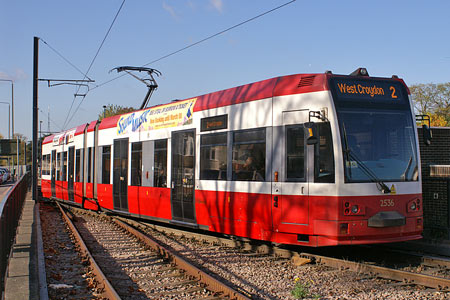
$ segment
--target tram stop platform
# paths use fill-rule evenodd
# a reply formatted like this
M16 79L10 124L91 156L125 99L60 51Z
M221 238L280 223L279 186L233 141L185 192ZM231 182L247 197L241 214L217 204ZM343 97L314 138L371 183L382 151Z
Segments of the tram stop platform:
M15 241L12 249L12 253L10 258L5 280L5 300L30 299L48 299L44 260L43 254L41 230L38 206L32 198L31 192L27 192L24 206L17 230Z

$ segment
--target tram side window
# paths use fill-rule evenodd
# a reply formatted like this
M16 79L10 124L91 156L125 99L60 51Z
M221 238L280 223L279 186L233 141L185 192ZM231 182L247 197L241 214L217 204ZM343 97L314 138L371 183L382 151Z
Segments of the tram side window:
M47 156L46 162L47 160L47 170L46 175L50 175L51 161L51 156L49 153Z
M61 181L61 153L57 153L56 166L56 174L57 174L56 176L57 180Z
M201 136L200 155L200 179L205 180L227 180L227 133L220 133L218 134L209 134Z
M42 156L41 165L41 175L48 175L47 170L49 169L48 167L48 163L47 159L48 155L44 155Z
M64 181L67 181L67 151L66 151L64 152L63 153L62 169L61 173L62 179L60 180Z
M111 161L111 146L103 146L102 149L102 179L101 183L104 184L110 184Z
M154 146L154 187L165 187L167 186L166 182L167 178L167 138L162 140L156 140Z
M315 158L314 177L315 177L314 182L323 183L335 183L334 153L332 140L330 122L324 123L318 123L319 143L315 145L315 152L316 160Z
M46 160L45 162L46 156L47 155L42 155L41 162L41 175L45 175L45 166Z
M296 126L294 127L287 127L286 130L286 181L305 181L305 147L304 130L303 126Z
M87 175L87 182L90 183L92 182L92 153L93 148L91 147L90 147L88 149L88 158Z
M45 162L46 164L45 158L46 160L46 155L42 155L41 162L41 176L44 175L45 175Z
M136 143L132 143L131 164L131 185L134 186L141 186L142 178L141 169L142 171L142 142L134 142Z
M81 150L83 149L76 149L75 154L75 182L82 182L81 173Z
M51 173L52 179L57 180L58 180L58 178L56 172L57 161L55 155L56 157L56 152L57 151L53 150L51 156Z
M46 161L46 155L42 155L41 161L41 165L40 172L41 170L41 175L45 175Z
M232 160L232 179L240 181L265 181L265 172L266 168L265 164L266 158L266 134L265 127L261 129L255 129L235 132L233 133Z

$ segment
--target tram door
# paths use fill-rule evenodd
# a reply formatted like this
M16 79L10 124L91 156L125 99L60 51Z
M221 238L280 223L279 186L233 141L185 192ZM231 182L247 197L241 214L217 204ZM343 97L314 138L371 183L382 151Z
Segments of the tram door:
M176 221L191 223L195 223L194 199L195 161L195 130L187 130L189 131L173 132L172 135L172 154L171 185L171 194L172 216L173 220Z
M128 211L128 201L127 197L128 183L128 138L124 139L120 139L114 140L114 146L113 153L114 151L113 174L113 202L115 210Z
M274 150L273 173L278 172L278 180L273 180L272 189L272 205L273 229L277 231L299 231L306 230L309 224L309 189L308 178L310 178L309 172L313 169L308 159L313 157L313 147L306 145L304 128L303 124L308 122L309 110L299 110L297 111L285 111L282 115L282 124L279 126L274 126L273 139Z
M51 157L51 187L52 197L56 197L56 192L55 188L56 182L55 184L56 178L56 150L52 150Z
M69 201L74 201L74 173L75 153L75 147L73 146L71 147L69 147L69 152L68 173L68 189Z

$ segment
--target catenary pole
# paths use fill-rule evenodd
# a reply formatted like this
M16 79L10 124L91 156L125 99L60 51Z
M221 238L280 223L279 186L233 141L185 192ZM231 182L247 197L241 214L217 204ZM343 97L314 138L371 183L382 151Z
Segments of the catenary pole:
M32 199L38 202L37 183L37 165L38 159L37 155L38 151L37 152L38 130L38 56L39 38L34 36L34 44L33 67L33 130L32 139L33 143L32 148Z

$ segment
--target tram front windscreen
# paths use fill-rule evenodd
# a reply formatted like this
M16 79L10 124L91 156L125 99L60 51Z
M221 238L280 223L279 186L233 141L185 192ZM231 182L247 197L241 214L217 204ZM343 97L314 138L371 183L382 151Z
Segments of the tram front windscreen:
M340 129L345 175L345 182L398 181L418 181L418 155L416 147L416 135L409 101L405 86L399 80L388 80L340 77L330 78L330 84L337 113Z

